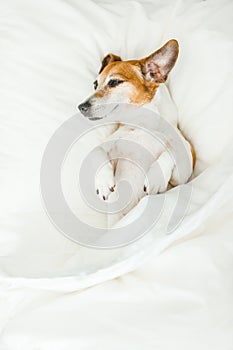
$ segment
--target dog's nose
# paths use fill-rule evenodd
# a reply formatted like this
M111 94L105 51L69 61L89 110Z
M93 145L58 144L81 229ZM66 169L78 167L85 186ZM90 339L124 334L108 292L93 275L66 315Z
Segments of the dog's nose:
M83 103L78 106L79 109L82 114L85 115L88 113L90 106L91 108L91 103L88 101L87 101Z

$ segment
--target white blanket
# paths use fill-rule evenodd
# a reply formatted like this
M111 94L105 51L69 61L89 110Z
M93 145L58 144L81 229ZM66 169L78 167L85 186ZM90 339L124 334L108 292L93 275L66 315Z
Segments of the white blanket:
M129 1L50 1L30 2L26 0L11 0L0 4L1 21L0 54L1 99L0 200L1 212L0 235L1 308L0 327L0 349L4 350L123 349L233 349L232 321L233 301L233 247L232 243L233 165L232 138L233 134L232 75L232 14L233 6L231 1ZM170 235L166 235L167 225L179 193L179 188L168 193L162 215L156 227L135 243L120 249L101 251L78 246L58 232L45 213L40 193L40 172L41 160L47 143L58 127L76 112L74 107L92 92L92 86L103 55L111 51L125 59L146 56L170 38L176 38L180 44L180 57L167 85L178 108L180 127L193 143L197 153L196 177L192 182L192 195L184 219ZM64 194L73 211L95 225L105 226L106 215L95 212L84 203L75 186L77 173L83 159L93 147L106 137L100 130L81 138L79 147L73 147L66 160L63 177ZM145 199L124 219L130 221L141 215Z

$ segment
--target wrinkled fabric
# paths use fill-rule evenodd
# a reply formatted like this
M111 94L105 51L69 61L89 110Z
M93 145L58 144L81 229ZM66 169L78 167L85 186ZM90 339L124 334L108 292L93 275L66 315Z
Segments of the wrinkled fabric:
M1 326L0 349L31 349L119 349L169 349L173 347L183 349L231 349L233 345L232 332L233 290L232 269L233 265L232 226L232 184L233 180L232 123L232 1L128 1L44 1L36 2L11 0L0 4L0 40L1 134L0 165L0 243ZM192 196L184 218L170 235L164 235L173 206L177 199L178 188L169 192L159 223L141 239L130 245L120 249L102 251L81 247L59 233L46 216L40 194L40 168L42 156L49 139L60 125L76 112L76 105L92 93L92 84L97 74L102 57L110 51L126 59L144 57L171 38L176 38L180 44L179 59L168 81L168 87L178 109L180 127L194 146L197 154L195 177L192 181ZM98 130L80 141L81 147L73 149L66 161L63 177L64 194L73 211L95 225L105 226L106 216L89 208L74 189L75 177L85 154L106 137L105 131ZM125 222L139 218L146 198L124 218Z

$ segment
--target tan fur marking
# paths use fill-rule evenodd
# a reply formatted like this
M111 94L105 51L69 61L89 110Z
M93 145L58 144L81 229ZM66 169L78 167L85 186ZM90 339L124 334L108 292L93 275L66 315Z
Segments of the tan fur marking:
M116 78L122 79L131 84L132 84L132 91L129 97L131 103L138 105L142 105L150 102L153 98L159 85L159 84L150 81L146 81L143 77L141 71L141 66L139 61L135 60L131 60L127 61L119 61L111 62L107 65L103 71L100 76L99 88L94 95L98 98L106 96L111 92L111 88L106 87L102 87L108 76L111 75Z
M191 150L193 161L193 170L195 168L196 162L196 153L192 144L188 141L190 144Z
M121 79L131 84L132 88L129 94L129 99L132 104L141 105L151 102L155 95L159 84L165 82L168 74L175 64L179 51L179 46L177 40L171 39L159 49L148 56L140 60L134 60L122 61L120 57L110 53L111 54L106 55L102 62L102 66L100 70L100 78L98 90L96 91L95 96L97 98L106 97L113 90L106 85L106 77L111 76L115 79Z
M101 98L105 96L106 92L105 90L99 90L95 92L94 95L96 98Z

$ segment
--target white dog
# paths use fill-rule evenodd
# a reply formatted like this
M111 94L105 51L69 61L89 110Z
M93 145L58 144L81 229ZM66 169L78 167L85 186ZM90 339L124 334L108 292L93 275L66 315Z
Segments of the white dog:
M109 147L102 149L107 161L96 175L96 193L101 199L106 201L114 200L118 183L123 180L129 181L134 194L130 202L121 212L118 219L125 215L145 194L156 194L166 191L170 185L174 186L187 182L191 175L195 162L195 153L192 146L184 137L177 127L177 110L167 88L164 84L178 57L179 48L177 40L170 40L161 48L147 57L139 60L122 61L120 57L109 53L103 60L99 75L94 83L95 93L78 107L82 114L90 120L96 120L104 117L120 103L128 103L139 106L146 105L151 107L177 129L183 141L189 156L191 167L182 174L178 174L174 157L171 156L172 141L166 133L166 129L163 129L165 143L160 141L143 128L137 128L121 123L117 124L109 138ZM140 125L146 124L146 117ZM137 149L136 144L142 146ZM147 157L143 151L147 150Z

